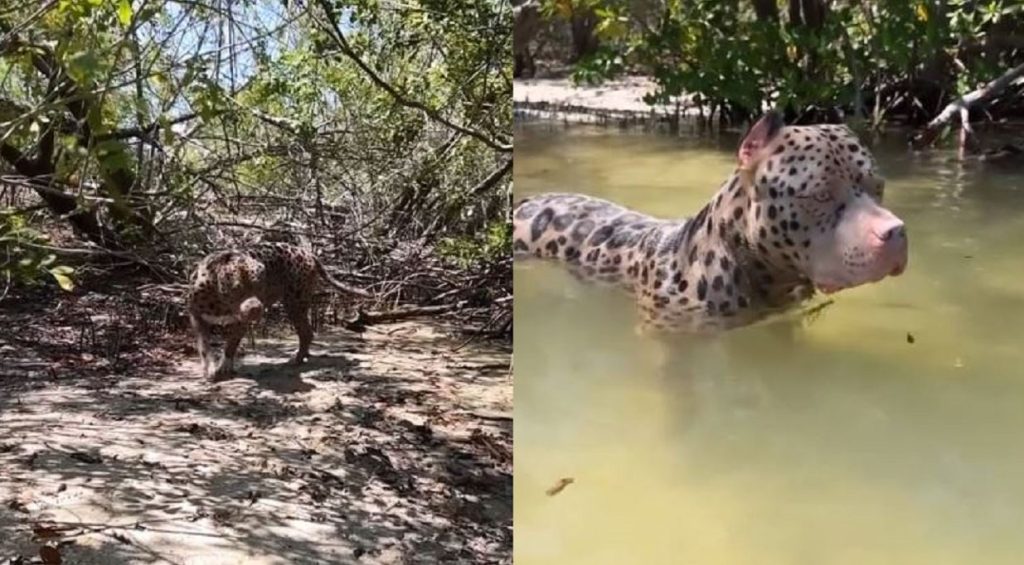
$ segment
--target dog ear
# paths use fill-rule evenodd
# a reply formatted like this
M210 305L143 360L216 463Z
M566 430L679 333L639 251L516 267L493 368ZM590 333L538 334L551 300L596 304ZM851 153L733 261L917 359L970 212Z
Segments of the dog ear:
M780 113L773 110L768 112L753 125L748 131L740 145L738 153L739 164L741 169L749 169L755 163L758 155L781 131L785 124Z

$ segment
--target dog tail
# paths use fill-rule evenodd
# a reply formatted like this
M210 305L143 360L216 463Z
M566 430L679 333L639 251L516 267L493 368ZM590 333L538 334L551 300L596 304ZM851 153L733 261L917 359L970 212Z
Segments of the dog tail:
M364 290L353 287L338 281L329 274L319 258L314 257L317 269L320 275L332 286L338 290L364 298L370 298L373 296Z

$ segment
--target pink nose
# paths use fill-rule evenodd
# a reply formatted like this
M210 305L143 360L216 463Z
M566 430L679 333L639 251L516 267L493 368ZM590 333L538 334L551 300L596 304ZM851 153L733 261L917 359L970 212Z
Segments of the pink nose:
M879 239L887 243L895 239L901 239L906 237L904 224L901 221L899 224L891 227L879 235Z
M906 233L904 223L894 216L886 220L888 221L881 222L872 230L878 241L879 247L888 247L899 246L906 238Z
M908 241L904 223L894 216L890 221L879 227L879 231L874 232L877 242L881 266L890 276L899 276L906 268L908 251Z

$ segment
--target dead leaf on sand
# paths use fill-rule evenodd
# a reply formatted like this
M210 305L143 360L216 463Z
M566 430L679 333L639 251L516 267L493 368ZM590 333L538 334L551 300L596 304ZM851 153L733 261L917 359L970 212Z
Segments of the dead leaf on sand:
M554 496L558 494L568 486L574 483L574 478L566 477L567 478L562 478L552 487L547 490L546 493L549 496Z
M58 548L48 545L40 547L39 554L43 563L47 565L60 565L62 562L62 558Z

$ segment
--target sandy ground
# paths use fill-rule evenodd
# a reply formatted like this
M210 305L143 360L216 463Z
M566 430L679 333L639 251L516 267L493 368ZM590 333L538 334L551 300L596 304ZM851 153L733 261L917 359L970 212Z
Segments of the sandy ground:
M75 374L73 336L61 364L27 358L18 342L32 332L9 332L21 321L7 317L0 338L0 563L53 562L55 549L66 563L97 564L142 563L238 564L303 563L511 563L512 523L511 415L512 389L509 346L484 343L465 344L440 325L420 322L375 326L360 335L340 329L318 332L312 351L315 357L301 369L283 364L296 345L294 334L285 332L278 338L257 337L255 350L242 359L240 370L248 376L213 384L202 380L196 360L182 359L149 374Z
M655 84L647 77L633 76L610 81L598 86L576 86L567 78L516 79L513 92L515 109L518 115L540 119L557 119L577 123L603 123L611 121L640 122L667 120L678 112L675 102L668 104L648 105L643 99L644 95L655 91ZM695 110L687 108L689 99L681 96L678 110L682 116L692 114Z

